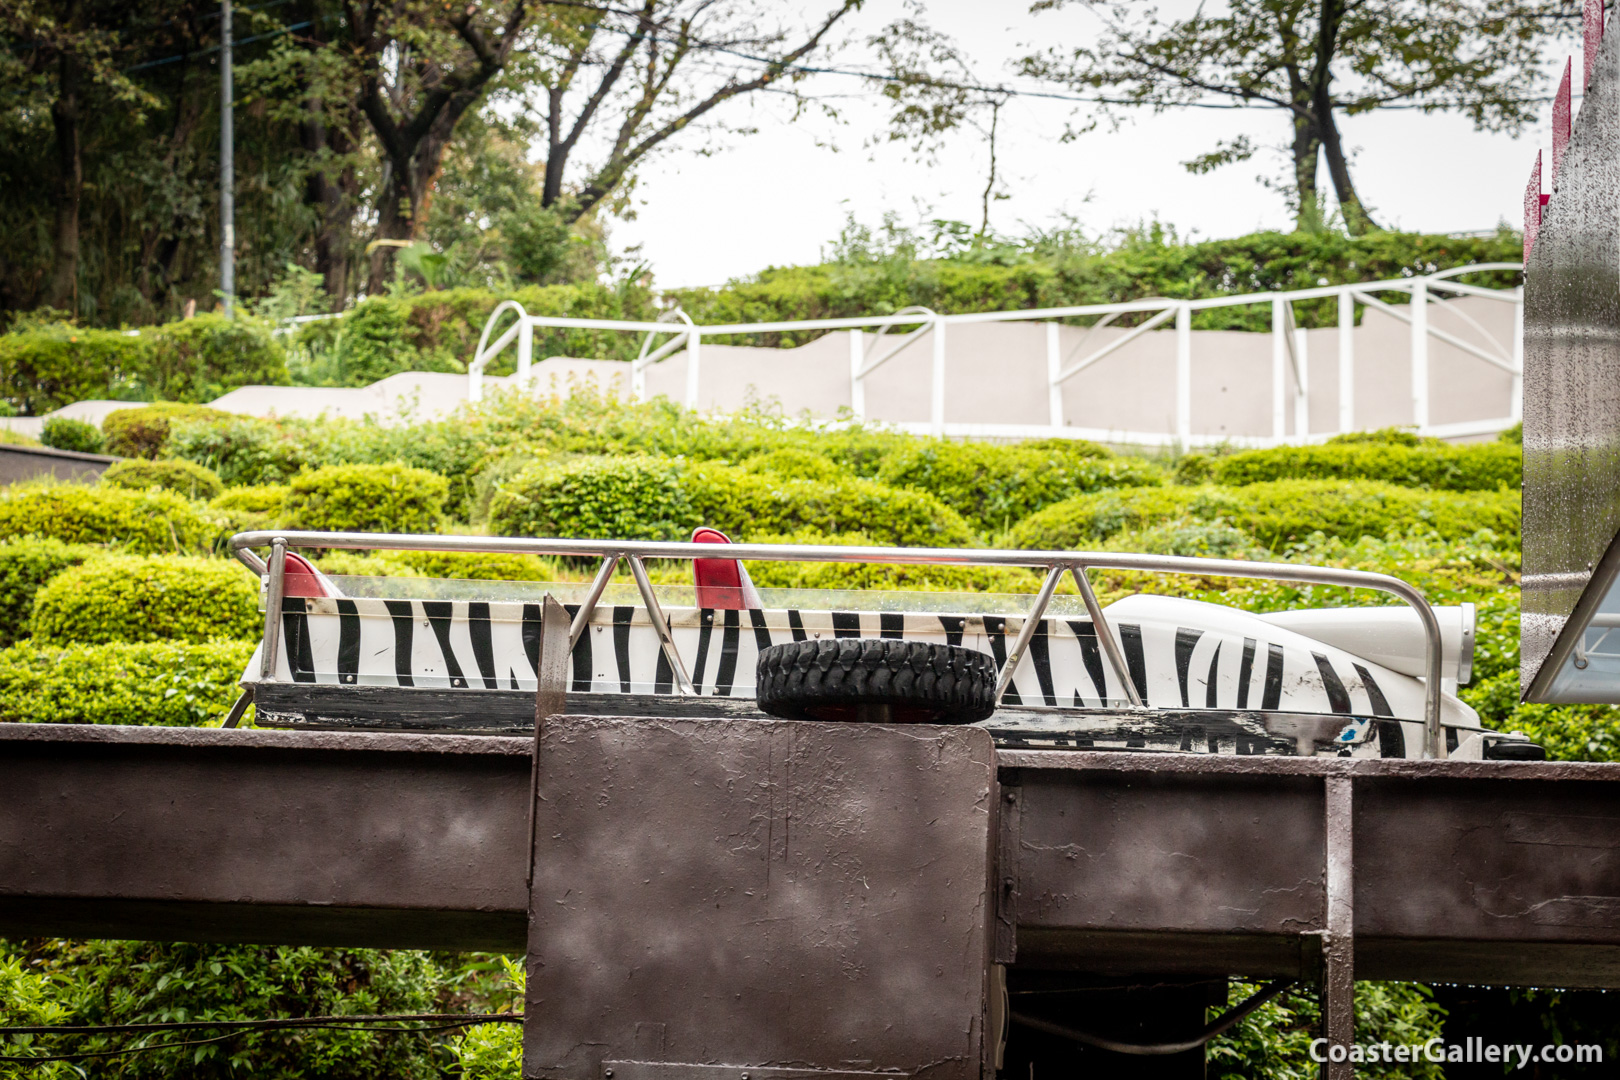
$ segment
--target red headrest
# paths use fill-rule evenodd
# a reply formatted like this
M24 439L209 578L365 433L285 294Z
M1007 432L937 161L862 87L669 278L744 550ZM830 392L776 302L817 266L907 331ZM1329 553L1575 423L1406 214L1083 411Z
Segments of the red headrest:
M693 562L698 607L714 609L743 609L749 606L745 590L746 574L740 562L734 559L698 559ZM717 529L701 527L694 531L692 538L693 543L730 544L730 539Z

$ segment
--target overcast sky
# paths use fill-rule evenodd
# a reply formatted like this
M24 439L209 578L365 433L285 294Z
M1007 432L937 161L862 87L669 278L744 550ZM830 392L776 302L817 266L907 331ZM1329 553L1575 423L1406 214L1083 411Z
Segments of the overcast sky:
M928 215L977 223L988 161L985 142L966 131L952 138L936 165L921 164L896 145L869 148L867 138L884 124L883 102L862 80L823 75L812 86L816 93L836 96L842 124L811 114L795 120L780 94L731 104L724 118L729 124L758 126L758 134L724 140L721 151L706 157L675 149L644 169L634 194L635 220L612 224L615 249L637 245L663 287L720 283L774 265L816 262L850 214L873 225L889 210L912 222ZM1105 125L1066 144L1058 139L1075 105L1018 97L1002 110L998 157L1008 199L992 206L992 227L1005 232L1021 231L1021 222L1044 226L1070 214L1092 233L1156 218L1191 236L1213 239L1291 225L1280 198L1258 181L1281 172L1282 159L1274 152L1197 177L1179 163L1241 133L1266 146L1283 143L1286 123L1277 110L1138 112L1116 132ZM1385 226L1436 232L1488 230L1505 221L1517 226L1524 186L1537 149L1549 140L1547 119L1519 138L1476 132L1463 117L1385 112L1342 121L1347 140L1355 150L1354 175L1363 200ZM1096 18L1082 8L1031 16L1024 0L928 0L927 19L967 46L987 81L1009 81L1006 61L1046 44L1074 42L1095 32ZM849 31L860 39L901 14L900 0L870 0ZM1572 45L1563 44L1548 57L1559 64ZM857 47L844 57L852 64L866 59Z

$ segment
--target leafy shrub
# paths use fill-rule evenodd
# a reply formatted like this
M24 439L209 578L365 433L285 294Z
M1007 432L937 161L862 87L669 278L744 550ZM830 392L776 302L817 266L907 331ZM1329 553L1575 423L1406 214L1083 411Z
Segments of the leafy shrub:
M208 313L168 323L148 332L153 344L142 378L153 397L177 401L196 402L212 400L234 387L258 384L285 385L289 380L284 351L273 335L269 324L241 313L229 318L220 313Z
M1007 541L1013 547L1068 549L1089 546L1127 529L1137 530L1183 518L1231 523L1270 547L1319 532L1345 540L1418 531L1438 533L1443 538L1463 538L1483 529L1516 537L1520 525L1519 492L1425 492L1374 481L1299 480L1258 483L1239 488L1183 487L1121 489L1082 496L1051 506L1014 528Z
M457 552L422 552L396 551L384 553L389 564L406 567L426 577L477 580L532 581L559 581L558 567L550 560L533 555Z
M233 945L106 940L76 941L34 939L28 942L27 969L48 976L58 988L58 1023L138 1024L186 1019L240 1020L282 1016L432 1012L457 990L454 972L426 952L289 946ZM116 1075L127 1080L228 1080L248 1076L289 1080L311 1076L329 1080L438 1080L450 1055L440 1036L354 1027L336 1030L244 1031L226 1041L161 1048L164 1043L187 1043L186 1038L147 1040L153 1050L119 1058L115 1068L93 1069L88 1075ZM75 1051L107 1051L131 1045L126 1034L43 1043ZM27 1077L86 1075L64 1070L61 1074L28 1071Z
M1163 472L1143 459L1119 457L1096 458L1060 452L1059 448L1035 448L937 440L919 441L887 457L875 478L881 483L929 492L985 532L1000 532L1044 507L1082 493L1106 488L1161 484Z
M293 480L281 514L291 527L314 530L425 533L435 531L442 522L449 482L443 477L425 470L398 464L382 465L333 465L297 475Z
M49 537L72 543L114 543L140 554L211 550L218 533L218 523L201 513L195 505L175 493L158 490L139 491L65 484L29 484L0 489L0 539L27 536Z
M210 501L210 505L213 509L259 514L275 514L283 507L290 491L288 485L251 485L226 489Z
M785 447L749 458L741 464L749 472L770 474L786 478L803 479L827 482L836 481L845 474L838 464L826 457L807 449L792 447Z
M40 440L43 445L57 449L95 454L103 453L105 446L101 431L94 425L84 421L63 417L50 417L44 422Z
M0 720L11 722L127 724L149 726L202 726L218 722L240 693L236 685L256 645L252 642L240 641L188 644L166 642L48 645L33 640L0 651Z
M1213 482L1230 486L1285 479L1368 479L1439 490L1468 491L1519 488L1522 472L1522 455L1519 447L1500 441L1461 445L1415 446L1373 442L1311 446L1286 446L1242 452L1219 459L1212 465Z
M1017 444L1017 448L1049 453L1062 457L1084 459L1106 458L1115 456L1111 450L1101 444L1089 440L1052 437L1030 440Z
M1523 422L1520 421L1500 433L1498 437L1499 441L1523 447Z
M1411 447L1449 445L1437 438L1419 436L1413 429L1397 427L1388 427L1371 431L1351 432L1336 435L1327 440L1327 445L1385 445Z
M102 474L101 483L113 487L140 491L156 488L173 491L195 500L208 501L220 494L223 486L218 475L211 470L189 461L131 459L113 464Z
M37 592L33 618L33 636L42 643L92 643L163 641L202 643L217 639L244 640L257 637L264 623L257 609L258 589L250 573L226 560L168 556L103 558L63 571Z
M916 546L955 546L975 543L974 534L960 516L927 493L894 488L854 477L830 483L786 478L713 462L689 463L659 457L585 458L559 466L540 466L524 471L498 489L491 502L490 528L498 534L616 539L686 539L698 524L716 527L736 539L765 534L784 534L808 530L827 536L862 529L883 543Z
M0 646L7 646L30 634L36 593L53 577L102 553L103 549L88 545L69 545L59 540L24 537L0 543Z
M143 397L136 385L151 361L151 339L144 335L129 335L119 331L80 328L68 323L54 323L0 335L0 395L21 415L40 415L80 400Z
M104 418L102 426L108 453L133 458L157 458L170 437L173 425L189 421L228 418L233 415L199 405L172 402L160 402L144 407L115 410Z
M317 463L295 432L277 423L250 417L226 415L214 418L177 422L167 437L165 452L169 457L191 461L214 471L227 486L276 484L287 482L303 469Z
M489 526L496 535L604 539L685 540L700 521L680 463L660 458L634 456L621 458L587 457L557 465L542 463L523 469L506 483L497 485L490 499Z
M915 564L882 564L751 561L746 565L751 579L759 588L824 589L828 590L865 589L1006 593L1031 593L1038 589L1042 579L1033 571L1016 567L956 566L934 566ZM749 537L749 542L853 546L876 546L880 541L864 533L845 533L829 536L808 530L782 536L761 535ZM1075 592L1072 582L1066 579L1060 592ZM690 571L682 567L686 580L690 582Z
M1215 460L1212 455L1200 452L1190 452L1182 455L1176 459L1173 469L1173 476L1175 483L1185 485L1198 485L1212 482L1215 469Z

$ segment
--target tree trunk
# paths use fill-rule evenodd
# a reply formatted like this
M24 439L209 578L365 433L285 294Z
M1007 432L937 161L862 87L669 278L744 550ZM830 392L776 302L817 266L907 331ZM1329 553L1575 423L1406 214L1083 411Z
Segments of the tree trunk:
M478 99L477 93L463 93L455 96L438 114L424 135L411 146L408 154L390 155L385 163L378 214L376 238L382 240L414 241L420 238L430 208L433 191L442 168L442 160L449 138L460 118ZM367 285L367 295L380 295L387 287L398 248L394 245L380 245L372 252Z
M1321 118L1322 144L1330 175L1347 230L1352 236L1379 229L1365 208L1354 188L1340 136L1333 113L1331 100L1324 93L1319 96L1317 113Z
M319 220L314 239L315 269L321 276L334 310L341 310L348 297L352 258L350 236L358 184L352 165L345 165L333 176L327 167L332 158L345 156L353 150L344 131L328 128L321 116L322 104L318 99L311 101L311 118L300 124L300 137L303 147L319 164L306 176L305 203L317 211Z
M44 297L45 306L69 310L77 317L77 279L80 251L80 206L83 183L80 129L79 71L77 61L65 54L60 60L60 83L58 96L51 109L58 166L58 183L54 229L54 266Z
M1294 130L1292 148L1294 195L1297 228L1304 232L1321 226L1321 218L1317 189L1318 160L1321 143L1320 129L1314 117L1303 116L1296 112L1294 116Z

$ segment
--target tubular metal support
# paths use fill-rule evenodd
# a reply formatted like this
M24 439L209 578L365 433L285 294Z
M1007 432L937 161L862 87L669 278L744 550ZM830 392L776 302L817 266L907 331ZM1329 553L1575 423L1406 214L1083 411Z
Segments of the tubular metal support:
M284 537L276 536L271 541L271 555L269 560L264 634L261 658L261 680L274 681L277 654L280 646L281 614L285 592L285 564L288 542Z
M617 556L610 555L605 557L587 595L576 614L570 627L569 636L570 650L575 645L588 626L590 619L596 608L620 561Z
M1094 629L1102 648L1123 688L1131 706L1141 708L1144 704L1129 674L1127 666L1118 644L1089 583L1085 567L1077 565L1071 568L1093 624Z
M697 692L675 647L668 623L654 592L641 558L631 555L628 560L630 569L654 627L658 634L663 652L673 671L677 686L682 693L695 697ZM711 545L692 545L707 547Z
M1042 619L1049 602L1067 567L1060 565L1052 568L1047 575L1023 624L998 678L994 700L998 706L1018 667L1032 638Z

